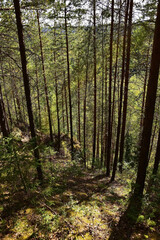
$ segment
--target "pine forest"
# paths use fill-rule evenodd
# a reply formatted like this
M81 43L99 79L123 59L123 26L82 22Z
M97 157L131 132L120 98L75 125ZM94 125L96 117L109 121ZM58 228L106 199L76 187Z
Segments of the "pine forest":
M160 0L33 0L0 0L0 240L83 240L160 240L160 171L159 167L160 157L160 80L159 76L160 60Z

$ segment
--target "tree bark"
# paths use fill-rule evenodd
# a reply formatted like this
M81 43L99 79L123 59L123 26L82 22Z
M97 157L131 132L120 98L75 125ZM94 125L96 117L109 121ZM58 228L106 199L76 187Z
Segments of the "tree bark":
M7 116L5 108L5 104L4 103L2 91L1 87L1 83L0 86L0 91L1 105L3 113L4 120L6 127L6 128L9 134L9 128Z
M97 81L96 76L97 78L96 73L96 0L93 0L93 48L94 54L93 52L94 58L94 118L93 135L93 149L92 164L92 168L94 168L95 159L96 147L96 124L97 124L96 120L98 119L96 119L97 115L96 117L97 99Z
M134 192L133 197L138 198L143 196L144 184L145 184L146 172L148 165L148 156L150 143L153 121L155 106L156 97L158 81L159 74L160 60L160 50L159 46L160 38L160 2L158 3L157 16L155 26L155 28L153 46L151 64L150 72L147 91L145 110L144 126L142 135L141 146L139 157L139 161L138 168L136 183Z
M118 159L119 145L120 134L121 126L121 120L122 116L121 115L122 111L122 107L123 89L124 80L125 70L125 64L126 46L126 38L127 22L128 16L129 0L127 0L125 16L125 21L123 43L123 48L122 65L122 72L121 77L120 94L119 104L118 117L118 124L117 128L116 145L115 154L114 158L113 169L112 174L111 181L114 181L117 168Z
M50 135L50 139L52 143L53 141L53 134L52 127L51 114L49 102L48 90L46 77L45 70L44 62L43 49L41 34L40 24L39 17L39 13L37 9L37 18L38 26L39 38L40 44L41 56L42 66L42 70L44 82L45 94L47 107L48 117L49 125Z
M112 68L113 50L113 33L114 15L114 0L112 0L111 18L111 25L110 42L110 62L109 79L109 106L108 123L108 133L107 150L107 157L106 161L107 165L106 176L109 177L110 175L110 164L111 150L112 132L112 121L111 117L112 111Z
M66 118L67 122L66 120L67 124L67 132L69 135L69 122L68 111L68 107L67 94L66 84L65 75L65 70L64 72L64 88L65 98L65 102L66 114Z
M125 136L126 120L127 112L128 94L129 77L129 73L130 57L131 39L132 21L133 4L133 0L130 0L130 5L129 18L128 31L127 46L127 50L126 67L125 81L124 94L123 112L122 128L121 135L120 151L119 162L120 164L119 169L121 173L122 171L123 160L124 150L124 142Z
M160 160L160 130L159 128L159 133L158 138L157 145L155 158L153 171L153 175L156 175L158 171L158 168Z
M42 125L41 116L41 111L40 102L40 98L39 83L38 73L37 66L37 60L35 56L35 67L36 81L37 95L38 107L38 111L39 125L40 130Z
M1 130L3 134L3 137L8 137L9 135L9 133L7 127L5 115L4 110L4 105L1 92L1 84L0 86L0 122Z
M17 114L18 121L23 122L23 120L21 108L20 100L18 91L15 81L15 80L12 76L12 84L15 98L17 107L17 112L18 116ZM14 71L15 73L15 70Z
M7 95L6 88L5 80L3 68L2 61L1 64L1 68L2 74L2 78L4 90L4 94L6 101L7 105L8 113L10 124L11 128L13 123L13 122L11 113L10 108L9 100Z
M158 120L156 117L155 121L155 125L153 128L152 126L153 130L151 136L150 145L148 157L148 161L150 161L151 156L154 142L155 137L156 133L157 126Z
M14 5L16 17L17 28L18 32L18 36L20 51L21 60L23 75L24 86L28 112L30 127L31 134L34 144L34 155L36 160L37 166L38 179L41 181L43 180L42 170L41 168L41 164L39 156L39 152L37 146L36 136L33 118L32 106L30 92L29 80L27 72L27 64L26 60L25 47L23 37L23 28L21 20L21 14L20 9L19 0L14 0Z
M60 138L61 131L60 128L60 123L59 108L59 102L58 87L58 83L56 69L56 51L54 51L54 56L55 72L55 85L56 101L57 117L58 133L58 140L57 147L59 152L60 150L61 143ZM55 29L56 25L54 28L54 29L55 47L56 45L56 27Z
M100 138L101 144L101 167L102 167L104 155L104 31L103 16L103 12L102 15L102 86L101 84L102 88L101 104L101 115L102 113L101 118L101 140Z
M65 124L64 111L64 89L63 85L61 90L62 94L62 112L63 126L63 133L65 130Z
M78 60L78 87L77 91L78 91L77 95L78 109L78 140L81 144L81 127L79 126L81 126L80 111L80 84L79 69L79 59ZM79 58L79 55L78 57Z
M107 84L108 75L107 77L108 73L108 68L107 63L108 65L107 60L108 60L107 58L107 54L106 56L105 71L105 127L104 142L104 148L105 160L104 165L106 166L107 153L107 149L108 133L108 120L107 122L108 116L108 90L107 92L108 88L108 82ZM101 167L103 165L102 161L101 163Z
M144 81L143 92L142 104L141 113L140 128L140 138L141 136L141 131L143 127L144 113L145 104L146 90L148 75L149 70L148 72L149 58L149 53L150 47L148 47L147 56L146 64L145 75Z
M86 113L87 97L87 93L88 79L89 63L89 55L90 41L90 37L91 33L90 35L91 32L89 32L88 39L88 44L86 54L86 67L85 80L84 87L85 85L84 96L83 112L83 144L84 160L84 164L86 168Z
M70 67L69 54L69 50L68 35L67 19L67 11L66 4L66 0L65 1L65 25L66 41L66 47L67 61L67 65L68 81L68 85L69 101L70 117L70 128L71 144L71 156L73 161L74 148L73 147L73 129L72 114L72 106L71 91L71 86L70 88L71 83L69 82L71 82L70 77Z
M113 98L112 111L111 124L112 126L111 131L112 131L113 130L115 115L115 104L116 106L115 101L116 91L117 75L118 65L119 49L119 45L120 35L120 31L121 15L121 0L119 2L119 15L117 35L117 41L116 45L117 43L116 50L116 59L115 66L114 79L113 94ZM113 155L113 150L114 142L115 140L113 135L111 142L112 146L111 148L112 150L111 156L110 159L111 157L111 161L112 163ZM112 136L112 132L111 132L111 136Z

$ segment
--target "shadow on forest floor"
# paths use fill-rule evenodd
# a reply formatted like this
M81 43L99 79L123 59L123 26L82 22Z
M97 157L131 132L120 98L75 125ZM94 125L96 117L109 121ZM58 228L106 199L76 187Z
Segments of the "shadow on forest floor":
M0 197L0 204L3 204L3 208L0 211L2 219L0 228L1 232L0 238L5 240L10 239L52 239L56 240L71 239L84 239L88 240L93 239L107 239L114 240L143 239L144 231L141 235L141 229L139 237L131 238L137 230L134 225L138 216L134 216L134 221L129 222L128 219L128 207L127 209L130 186L125 180L125 175L120 178L116 181L112 183L106 178L104 173L100 171L92 171L84 169L78 164L65 159L51 159L50 164L45 166L44 167L46 176L45 181L43 186L33 187L29 190L27 194L21 189L14 193L4 190ZM153 238L154 240L158 240L160 238Z
M117 225L113 227L111 234L109 238L109 240L126 240L131 239L132 235L136 230L135 225L136 227L137 220L140 213L141 212L142 202L137 202L136 205L136 209L135 207L135 203L133 199L131 198L130 197L129 204L126 210L122 215ZM135 239L134 237L133 239Z

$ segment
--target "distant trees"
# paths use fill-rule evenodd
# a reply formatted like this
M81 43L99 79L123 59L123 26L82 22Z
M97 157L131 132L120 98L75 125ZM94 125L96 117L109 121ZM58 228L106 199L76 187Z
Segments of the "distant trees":
M141 18L143 13L139 16L141 21L132 18L133 12L136 7L133 0L111 0L104 3L95 0L88 1L87 10L83 1L50 1L45 4L21 2L21 9L23 13L23 19L18 18L19 38L19 45L16 37L16 28L14 22L13 6L8 12L8 3L3 1L1 12L0 39L2 43L1 49L1 64L0 69L2 98L1 99L1 114L0 118L1 130L4 136L8 136L10 130L21 123L26 124L28 115L32 138L36 139L36 128L49 135L53 146L57 152L63 147L61 135L66 133L70 138L70 147L72 158L74 158L74 141L78 141L81 148L85 167L105 167L106 175L109 177L112 170L111 182L115 179L117 168L121 173L123 168L129 167L128 161L135 166L145 121L144 115L147 105L146 96L150 62L150 54L154 15L150 25ZM152 166L154 161L153 156L159 153L159 142L154 142L157 137L157 131L155 127L154 136L150 153ZM35 139L35 157L39 160L39 153ZM130 146L130 157L124 158ZM155 157L155 169L157 169L158 157ZM21 62L19 56L19 46L21 47ZM38 170L39 180L43 174ZM20 22L24 20L23 31ZM128 139L133 140L129 147ZM153 2L150 7L156 7ZM24 83L22 83L22 71ZM25 85L25 91L22 90Z

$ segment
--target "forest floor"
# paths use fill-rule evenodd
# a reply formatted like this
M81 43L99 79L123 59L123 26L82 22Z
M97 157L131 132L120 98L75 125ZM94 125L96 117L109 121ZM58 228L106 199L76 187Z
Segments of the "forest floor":
M21 239L19 240L30 239L35 239L39 240L44 239L62 240L64 239L77 240L84 239L88 240L111 239L121 240L130 239L142 239L160 240L160 219L152 220L150 216L151 212L147 213L142 211L140 216L138 217L136 225L132 226L125 224L125 229L118 229L121 233L121 237L111 237L128 205L128 202L131 190L132 180L135 177L133 172L124 171L122 175L118 175L115 182L110 183L103 170L95 170L93 171L85 169L78 161L73 161L64 157L58 158L53 157L43 165L44 177L45 179L43 185L33 185L25 192L23 188L18 188L13 190L11 186L1 183L0 189L0 239L6 240ZM133 228L129 235L125 232L127 228Z

